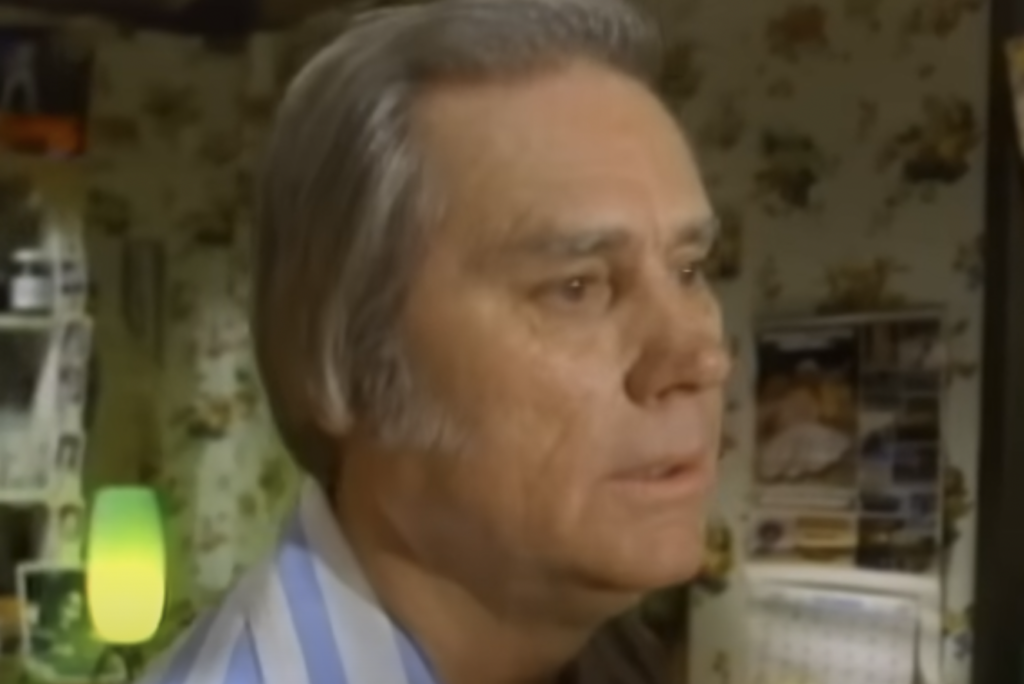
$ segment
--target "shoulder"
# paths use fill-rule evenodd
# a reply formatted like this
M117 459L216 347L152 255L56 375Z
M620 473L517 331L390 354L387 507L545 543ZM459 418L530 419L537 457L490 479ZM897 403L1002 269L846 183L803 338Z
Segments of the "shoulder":
M251 631L246 619L245 597L241 595L240 588L235 588L221 604L201 615L199 619L178 638L174 645L155 660L150 666L133 684L264 684Z

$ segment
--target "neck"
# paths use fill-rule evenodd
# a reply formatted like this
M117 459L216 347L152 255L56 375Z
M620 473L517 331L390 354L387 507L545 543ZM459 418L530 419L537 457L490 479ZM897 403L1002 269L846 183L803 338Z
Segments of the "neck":
M387 611L417 640L444 684L553 684L562 669L583 647L588 634L550 622L530 620L522 616L510 616L496 611L476 596L450 580L396 557L366 553L365 548L357 551L361 559L369 560L364 566Z
M452 559L452 553L426 554L409 540L418 536L411 530L402 530L376 502L380 500L362 477L348 477L347 473L334 505L337 517L366 575L386 611L417 640L443 684L553 684L605 618L622 608L618 597L614 608L609 612L606 599L598 610L580 609L580 604L593 605L589 600L567 602L565 596L575 594L572 587L559 586L536 575L530 579L504 577L502 562L478 564L468 571ZM389 485L391 502L397 495L394 479ZM482 548L476 556L488 556Z

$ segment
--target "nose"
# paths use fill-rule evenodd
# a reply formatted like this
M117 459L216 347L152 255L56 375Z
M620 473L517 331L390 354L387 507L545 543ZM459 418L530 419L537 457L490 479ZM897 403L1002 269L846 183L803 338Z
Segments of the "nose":
M634 329L640 333L640 351L626 377L626 389L634 403L645 406L664 403L678 395L690 395L720 388L726 381L731 371L731 356L725 343L717 301L709 291L680 293L677 289L670 300L648 308Z

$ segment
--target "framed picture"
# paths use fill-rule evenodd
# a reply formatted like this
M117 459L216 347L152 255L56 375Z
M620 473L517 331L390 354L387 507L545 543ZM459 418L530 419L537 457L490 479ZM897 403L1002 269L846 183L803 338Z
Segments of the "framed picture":
M46 558L62 565L77 566L82 562L86 516L85 508L81 503L74 501L67 501L52 508L49 513L46 535L45 554Z
M47 28L10 26L0 28L0 145L24 153L63 157L76 156L85 151L85 139L93 56L87 47L74 40L72 36Z
M79 472L82 464L82 456L84 441L81 435L73 434L63 434L58 442L55 464L59 478L75 475Z
M58 350L58 374L57 399L58 411L72 424L79 424L86 400L89 361L92 345L92 329L90 324L80 321L65 326L60 334Z
M43 506L26 507L0 505L0 555L0 657L18 655L21 643L21 606L17 590L17 568L22 564L38 558L41 554L47 514Z
M770 327L759 334L757 349L757 449L755 456L754 491L758 507L749 536L749 552L757 560L851 565L862 569L924 575L939 571L942 527L943 459L940 425L943 401L944 349L941 314L929 311L910 311L832 319L826 318Z
M22 626L21 647L26 667L31 674L50 682L100 682L112 684L126 679L123 666L117 659L105 657L108 647L93 633L86 607L84 570L80 567L29 563L18 567L18 592L22 610Z

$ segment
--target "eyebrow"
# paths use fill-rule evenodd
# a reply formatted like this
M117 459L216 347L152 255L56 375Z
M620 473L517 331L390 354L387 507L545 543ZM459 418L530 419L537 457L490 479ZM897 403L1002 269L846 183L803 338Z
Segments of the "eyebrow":
M506 245L503 251L512 256L535 256L554 259L571 259L605 255L622 250L636 238L632 232L623 228L611 226L602 228L580 229L555 229L536 233ZM720 230L720 219L712 216L684 224L675 230L669 245L669 249L690 248L709 249L714 243Z

